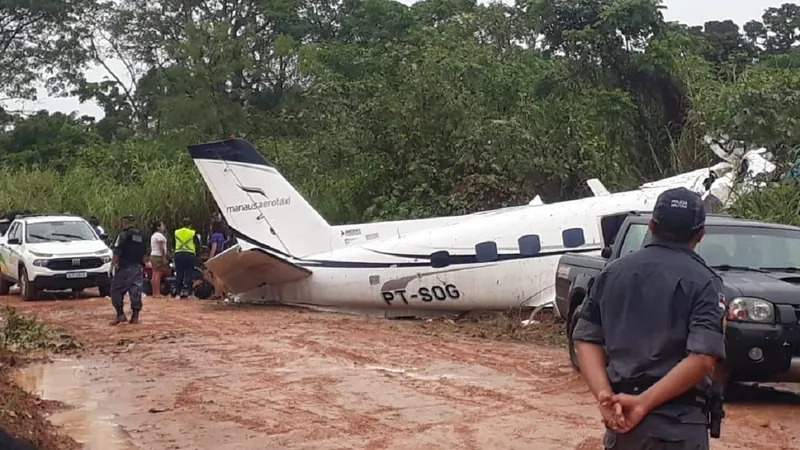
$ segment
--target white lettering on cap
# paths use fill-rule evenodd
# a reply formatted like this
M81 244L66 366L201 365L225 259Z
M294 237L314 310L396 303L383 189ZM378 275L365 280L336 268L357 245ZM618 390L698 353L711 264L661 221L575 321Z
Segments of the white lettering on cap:
M673 208L678 208L687 209L688 207L688 203L686 200L673 199L671 202L670 206Z

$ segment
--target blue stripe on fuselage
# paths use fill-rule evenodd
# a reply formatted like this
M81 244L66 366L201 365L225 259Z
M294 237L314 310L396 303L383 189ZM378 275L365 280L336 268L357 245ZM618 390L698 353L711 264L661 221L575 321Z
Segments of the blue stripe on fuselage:
M401 254L385 253L367 249L375 253L401 258L421 260L423 261L387 262L345 261L319 260L297 258L261 243L231 228L236 237L260 248L267 253L274 253L288 259L291 264L310 269L315 267L324 268L387 268L396 267L400 268L419 267L432 267L430 255ZM447 266L461 265L488 264L506 261L562 255L568 253L587 253L600 250L600 247L582 247L584 248L560 249L540 252L532 255L517 253L498 254L497 260L491 261L478 261L477 255L449 255Z

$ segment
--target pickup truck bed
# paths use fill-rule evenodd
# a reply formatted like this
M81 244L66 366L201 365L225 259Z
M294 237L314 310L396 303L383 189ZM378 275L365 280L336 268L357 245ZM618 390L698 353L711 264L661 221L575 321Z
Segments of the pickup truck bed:
M563 320L568 320L576 306L582 302L588 287L588 281L594 278L607 265L607 260L599 256L575 253L567 253L560 258L555 286L556 292L556 312ZM575 289L571 289L574 286L580 286Z
M556 308L557 314L567 321L567 333L569 337L569 351L571 361L574 367L578 366L576 354L571 336L577 320L575 313L585 298L592 280L596 275L600 273L607 263L605 258L592 255L568 253L562 256L559 260L556 283ZM561 297L558 293L564 293Z

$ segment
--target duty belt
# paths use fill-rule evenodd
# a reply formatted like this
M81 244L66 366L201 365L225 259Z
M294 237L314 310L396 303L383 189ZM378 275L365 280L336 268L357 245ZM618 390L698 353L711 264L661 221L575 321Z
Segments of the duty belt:
M618 394L623 393L633 395L639 395L648 389L657 382L660 378L650 377L644 377L634 380L625 380L611 384L613 391ZM665 402L665 404L680 404L705 408L707 404L707 399L705 394L695 387L686 392Z

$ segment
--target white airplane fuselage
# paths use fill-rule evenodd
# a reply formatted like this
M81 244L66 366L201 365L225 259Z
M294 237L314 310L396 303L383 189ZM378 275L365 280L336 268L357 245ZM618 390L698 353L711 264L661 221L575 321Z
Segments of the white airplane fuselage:
M279 173L247 141L229 140L191 146L189 151L232 229L237 232L239 244L207 262L209 269L222 279L229 291L239 294L242 300L304 305L329 309L364 312L377 311L388 316L418 316L450 311L491 310L540 306L554 300L555 273L559 257L568 251L598 254L605 244L601 224L603 217L627 215L631 211L650 211L659 194L669 188L683 186L708 195L702 181L709 177L707 169L656 182L637 190L550 204L528 205L468 215L431 219L406 229L404 233L395 232L397 223L359 224L358 242L343 243L342 230L331 227ZM367 240L367 234L380 231L380 235Z
M554 297L554 275L560 256L567 252L583 252L598 255L603 245L600 222L602 216L650 209L661 190L647 189L514 210L475 217L459 223L413 233L397 238L386 238L307 257L289 260L312 271L309 277L292 282L266 286L249 291L242 299L290 304L304 304L353 310L390 309L397 315L428 309L439 311L474 310L501 310L550 303ZM431 264L431 255L441 251L441 263ZM259 244L243 241L243 248L253 248ZM531 247L537 240L539 248Z
M470 214L416 219L374 222L331 226L334 236L340 236L344 246L363 243L380 238L402 237L408 234L458 223L486 212L479 212ZM518 206L499 209L503 211L521 208Z

